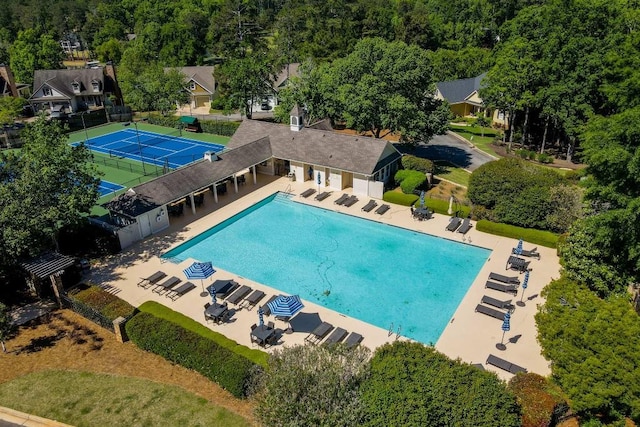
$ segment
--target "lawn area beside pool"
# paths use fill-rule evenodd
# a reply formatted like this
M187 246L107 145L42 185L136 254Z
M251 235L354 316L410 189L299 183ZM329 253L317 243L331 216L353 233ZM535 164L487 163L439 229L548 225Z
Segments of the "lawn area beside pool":
M446 161L435 161L435 171L434 175L440 178L468 188L471 173Z

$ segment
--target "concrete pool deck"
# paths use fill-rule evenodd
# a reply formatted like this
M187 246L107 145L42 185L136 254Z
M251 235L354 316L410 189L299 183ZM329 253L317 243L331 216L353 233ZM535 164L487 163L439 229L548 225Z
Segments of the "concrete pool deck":
M502 321L474 311L484 294L502 300L520 301L523 291L520 287L517 297L483 287L491 271L516 277L517 272L505 270L506 262L516 244L516 240L479 232L472 227L466 236L444 230L450 217L436 214L428 221L417 221L412 218L408 207L393 205L384 215L363 212L361 208L370 200L362 197L354 206L346 207L332 203L341 195L352 191L334 191L329 198L319 203L314 197L303 198L298 195L308 188L314 188L313 183L291 183L289 179L258 175L258 184L249 183L240 187L237 195L232 189L215 204L211 194L207 194L205 204L193 215L188 208L181 217L171 219L171 227L93 266L89 279L137 307L148 300L156 301L186 315L241 344L251 347L250 326L258 321L257 309L239 308L229 322L218 325L204 322L203 307L211 298L198 296L202 290L200 280L192 281L198 287L175 301L136 285L142 277L146 277L158 270L186 281L182 270L191 264L192 259L176 264L160 259L162 253L195 236L276 192L288 190L295 194L293 200L372 220L490 249L492 253L478 274L435 345L436 349L452 358L458 358L467 363L481 364L505 380L513 375L485 363L490 353L541 375L549 375L549 364L541 355L534 318L538 305L544 303L539 293L550 280L559 277L560 265L555 249L540 247L541 260L531 259L528 288L524 292L524 307L517 306L511 317L511 330L504 335L505 351L496 348L502 337ZM295 332L283 334L277 345L267 348L267 352L286 346L301 344L318 319L360 334L364 337L362 344L372 349L396 339L398 324L391 329L383 329L349 317L305 300L304 316L293 321ZM264 304L271 295L278 295L280 291L220 269L212 261L217 272L203 283L205 287L215 279L233 279L240 283L265 292ZM288 325L265 315L265 322L273 321L278 329L286 329ZM251 254L239 250L238 255L251 262ZM279 244L276 236L272 247L276 250ZM533 245L525 243L524 248L529 250ZM425 312L424 321L429 322L429 315Z

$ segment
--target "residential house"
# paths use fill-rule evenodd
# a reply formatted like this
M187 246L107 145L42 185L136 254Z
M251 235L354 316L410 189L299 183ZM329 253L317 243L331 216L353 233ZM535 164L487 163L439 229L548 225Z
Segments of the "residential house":
M483 114L492 117L492 125L503 126L506 124L506 117L505 112L497 110L493 111L488 109L479 95L479 91L482 86L482 80L486 77L486 72L476 77L436 83L436 90L435 99L446 100L450 106L452 112L455 116L462 117L478 116Z
M217 86L214 76L214 66L189 66L185 67L178 67L178 70L185 75L185 89L190 93L190 107L193 108L207 107L207 112L211 105ZM166 71L172 68L165 68Z
M248 182L252 176L255 185L257 174L288 176L298 182L311 181L322 191L339 191L350 187L354 195L382 199L385 184L397 171L401 155L395 147L386 140L342 134L327 130L304 127L302 110L296 106L291 112L289 126L281 124L252 120L243 121L223 151L217 153L209 152L200 160L132 188L104 205L109 211L112 223L121 227L118 233L123 247L164 229L170 225L169 212L179 206L181 211L186 201L195 215L196 211L195 197L211 191L216 201L229 182L238 193L238 182Z
M108 104L122 105L122 95L118 85L114 66L109 62L106 66L80 69L36 70L34 76L33 95L28 99L35 111L41 111L65 113L69 114L90 109L102 108ZM116 98L112 103L111 97Z
M275 106L279 104L278 95L279 91L290 84L290 78L295 76L300 77L299 63L292 63L286 65L275 77L274 81L268 89L268 93L263 99L259 99L254 102L251 107L251 112L259 112L272 111Z

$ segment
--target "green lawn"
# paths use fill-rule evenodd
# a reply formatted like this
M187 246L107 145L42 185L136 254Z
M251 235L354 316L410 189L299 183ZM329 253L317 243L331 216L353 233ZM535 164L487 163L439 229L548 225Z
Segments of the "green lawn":
M175 386L166 385L142 379L84 372L46 371L27 375L0 385L0 405L28 413L78 426L222 426L229 427L250 425L245 419L200 397Z
M448 162L444 161L436 161L435 163L436 167L434 175L438 177L455 183L464 187L468 187L469 179L471 174L462 168L455 166Z
M499 157L498 155L491 146L492 142L499 133L494 128L484 128L484 136L483 136L482 128L473 125L469 126L455 125L450 125L450 130L467 139L479 149L492 155Z

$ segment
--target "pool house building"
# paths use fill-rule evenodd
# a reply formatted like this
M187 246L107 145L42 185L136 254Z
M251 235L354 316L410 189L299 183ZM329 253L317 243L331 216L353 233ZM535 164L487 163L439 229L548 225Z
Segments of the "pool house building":
M216 203L221 195L229 191L238 192L238 185L245 183L257 185L257 174L276 176L287 176L295 183L310 181L315 189L327 191L340 191L350 187L353 194L382 200L385 182L396 172L401 155L391 143L381 139L341 134L330 130L304 126L302 111L296 106L291 112L290 126L254 120L244 120L222 152L206 152L204 158L132 188L103 205L109 211L110 223L118 228L121 247L125 248L135 242L169 227L171 214L180 214L185 208L195 214L197 207L206 193L211 192Z

